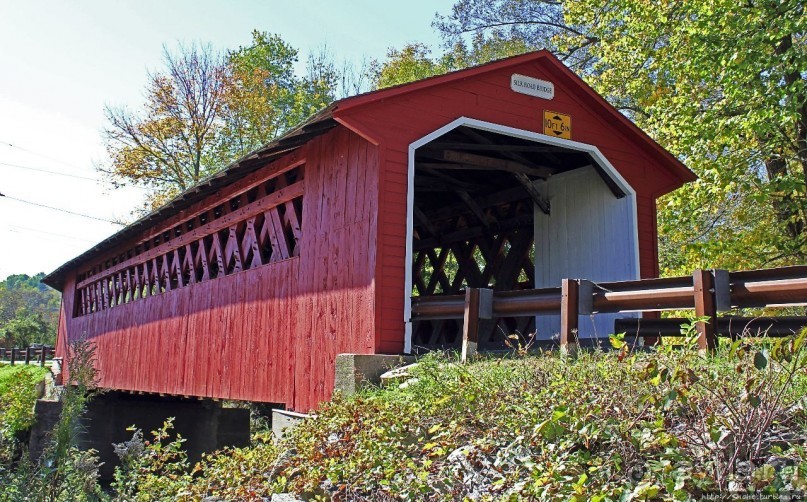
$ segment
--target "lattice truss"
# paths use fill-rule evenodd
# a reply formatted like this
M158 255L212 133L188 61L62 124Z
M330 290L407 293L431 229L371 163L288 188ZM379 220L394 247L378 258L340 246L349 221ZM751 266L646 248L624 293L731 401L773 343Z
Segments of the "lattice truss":
M98 264L79 276L75 316L85 315L195 284L300 255L303 183L303 166L299 166L263 182L137 245L122 255Z
M450 207L428 214L416 209L413 249L413 295L461 294L466 287L489 287L495 290L510 290L534 287L533 203L529 198L501 203L502 196L498 195L475 201L476 211L458 212L456 207ZM413 322L413 345L418 347L441 348L458 346L461 340L462 320L431 320ZM490 348L504 345L505 336L516 333L526 334L534 331L534 318L502 318L481 322L479 343Z

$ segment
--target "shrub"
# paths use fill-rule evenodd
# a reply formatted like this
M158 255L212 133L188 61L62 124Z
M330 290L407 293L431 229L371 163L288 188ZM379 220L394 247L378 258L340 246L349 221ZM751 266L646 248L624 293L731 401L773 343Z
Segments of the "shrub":
M0 436L7 442L14 441L21 432L28 429L33 425L34 417L33 410L37 395L37 384L43 380L47 370L34 366L5 366L0 368Z
M480 358L475 364L461 365L449 354L430 354L422 359L408 381L399 387L370 389L351 397L336 396L317 410L317 418L303 422L277 445L264 434L255 435L249 448L227 449L207 456L191 470L179 449L182 439L170 440L165 426L149 444L139 434L118 449L131 459L118 482L119 495L125 499L254 499L285 491L316 499L382 500L540 499L577 500L687 500L710 493L803 491L807 464L804 442L807 417L802 401L807 382L806 334L785 340L742 340L726 344L715 355L700 354L691 336L682 347L661 346L655 352L631 353L617 336L613 340L617 352L579 352L576 356L515 354L508 358Z
M49 442L37 464L31 464L26 455L22 455L16 465L6 464L0 472L0 485L3 489L0 493L0 501L52 500L57 501L99 500L105 497L98 484L98 460L94 451L80 451L77 446L77 438L81 429L80 420L86 405L96 391L96 373L94 367L94 346L84 339L69 345L69 353L71 381L64 387L62 395L62 410Z
M115 468L114 480L111 486L118 499L129 501L138 500L149 501L157 498L164 499L188 494L184 491L191 478L187 453L181 448L185 440L178 435L172 439L173 419L168 419L159 430L152 432L153 439L144 441L142 431L135 428L132 440L114 445L115 452L121 460L121 465Z

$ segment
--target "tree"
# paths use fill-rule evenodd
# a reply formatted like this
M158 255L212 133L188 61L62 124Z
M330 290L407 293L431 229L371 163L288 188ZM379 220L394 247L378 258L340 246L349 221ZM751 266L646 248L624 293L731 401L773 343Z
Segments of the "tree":
M739 268L803 262L807 254L807 177L807 93L805 87L807 60L805 4L801 1L765 2L663 2L652 7L638 0L587 0L564 2L567 23L585 27L586 38L599 41L590 48L596 62L588 80L599 92L629 106L632 118L669 150L683 159L700 177L700 181L661 200L662 256L669 273L679 273L699 265ZM580 44L573 36L568 40L571 47Z
M519 41L529 48L548 48L666 148L678 156L698 174L701 180L659 200L662 270L668 274L689 273L693 267L745 268L802 262L807 256L806 189L807 123L805 25L804 3L797 0L778 2L663 2L651 5L639 0L570 0L562 3L550 0L459 0L448 16L438 16L435 23L451 51L458 43L466 46L469 35L498 47L502 40Z
M384 62L374 61L371 67L373 74L373 84L376 89L389 87L445 73L452 69L448 60L434 60L430 57L431 51L425 44L414 43L406 45L401 49L390 48L387 53L387 58Z
M486 63L493 60L524 53L531 49L523 40L502 38L501 34L495 33L487 38L480 34L473 36L469 42L458 41L440 57L431 58L432 51L425 44L417 43L408 44L401 49L392 48L388 50L386 60L373 62L371 69L374 88L378 89L401 84L468 67Z
M45 275L40 273L34 276L29 276L24 274L12 275L5 280L0 282L0 346L26 346L32 343L54 343L58 324L58 318L60 307L60 296L58 292L39 282Z
M216 154L216 138L222 126L220 119L225 97L223 59L208 46L192 45L188 47L181 46L176 54L164 49L165 71L149 74L144 109L139 113L132 113L128 109L107 107L106 114L109 124L104 133L110 164L108 172L113 180L145 186L152 190L151 206L156 206L220 168Z
M108 125L103 133L110 162L105 170L113 181L121 184L132 183L150 188L147 208L156 207L242 156L281 135L306 118L332 101L338 75L328 61L314 57L309 59L308 74L302 78L295 75L294 68L299 53L276 35L254 31L252 44L222 55L205 45L180 46L176 53L164 50L164 71L149 74L144 108L136 113L122 107L106 109Z
M14 317L3 324L0 328L0 343L7 347L27 347L34 343L42 343L53 344L55 340L55 334L52 330L52 326L47 323L43 312L34 312L24 307L17 310Z
M436 17L433 26L440 31L447 47L456 52L457 47L471 47L471 53L478 52L474 48L487 48L487 51L510 44L518 44L510 49L499 50L499 55L490 59L540 49L549 49L575 71L581 71L589 67L592 59L588 49L599 40L584 28L567 22L564 15L563 2L555 0L458 0L449 15ZM573 38L576 44L568 43ZM477 64L486 61L478 60Z
M337 76L332 63L323 55L309 57L307 76L300 78L294 74L294 65L298 60L298 51L283 41L279 36L253 30L253 45L229 52L226 58L226 64L223 118L224 126L220 135L221 161L241 156L281 135L332 101Z

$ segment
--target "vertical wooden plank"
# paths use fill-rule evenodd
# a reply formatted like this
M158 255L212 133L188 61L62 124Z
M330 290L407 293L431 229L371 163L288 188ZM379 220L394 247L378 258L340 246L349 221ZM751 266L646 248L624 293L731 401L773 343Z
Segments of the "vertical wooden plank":
M194 344L194 353L191 357L191 379L189 383L189 393L199 396L207 396L207 382L208 376L211 371L211 359L216 349L213 344L214 332L219 324L214 317L213 307L217 292L217 281L209 280L200 284L199 294L195 296L195 304L199 311L194 328L190 333Z
M333 228L340 229L344 227L346 222L345 213L347 194L346 182L348 177L347 170L347 157L349 153L348 142L348 137L349 131L344 128L337 128L334 132L332 141L334 145L334 149L332 155L330 170L334 173L331 191L333 196L332 201L334 207L332 221Z
M474 288L466 287L462 339L462 343L461 362L464 363L475 355L477 351L479 328L479 319L480 293L478 288Z
M362 170L358 163L359 148L362 146L357 135L350 135L347 142L347 156L346 171L345 222L349 224L354 224L358 222L360 216L357 210L357 198L363 194L363 186L360 186L359 179Z
M299 259L301 264L298 273L298 280L296 285L298 310L294 314L296 318L295 330L286 338L293 349L294 356L289 385L290 409L299 410L305 393L302 389L304 380L309 374L312 331L314 326L313 293L313 277L316 270L316 256L314 249L316 245L317 230L321 201L319 174L320 150L320 141L316 138L308 146L308 154L305 169L305 192L303 196L303 202L301 250Z
M573 350L573 346L577 345L577 336L579 313L579 285L577 281L571 279L563 278L561 288L561 310L560 315L561 319L560 336L560 341L561 349L568 350Z
M208 346L210 350L206 370L206 396L218 396L221 386L221 380L224 367L224 352L226 340L227 320L223 300L229 293L229 282L224 276L220 276L211 282L214 286L213 300L210 307L211 317L208 327L210 339Z
M699 318L709 318L704 321L698 321L696 325L696 329L698 333L698 342L699 350L704 351L714 351L717 346L717 341L715 333L715 329L717 322L717 317L716 304L714 294L714 280L709 270L699 270L693 272L694 299L695 301L695 315Z
M183 330L184 348L179 360L182 365L182 379L176 393L183 395L193 395L193 381L195 377L195 361L197 348L201 349L198 345L198 340L196 335L200 325L199 320L201 315L201 311L199 307L199 296L204 294L205 285L202 283L196 283L190 287L186 304L185 324Z
M261 299L257 313L258 317L257 322L261 328L258 332L255 348L255 352L258 358L258 386L262 395L267 396L277 394L277 387L284 385L283 374L280 370L280 355L285 352L295 352L296 348L293 344L284 344L286 337L293 338L295 333L291 332L293 325L287 330L276 330L278 317L285 316L278 310L278 303L273 294L280 294L277 288L278 280L282 285L283 279L276 280L277 274L269 272L275 266L261 268L257 293Z
M260 369L260 359L257 354L256 344L263 331L257 321L260 287L259 280L262 274L262 269L251 269L246 275L242 286L244 290L241 335L242 339L240 363L242 368L237 385L243 399L256 398L260 395L259 390L256 384Z
M379 209L379 179L381 169L379 155L379 147L367 144L364 153L364 161L363 168L365 172L364 196L362 200L363 204L363 212L368 223L369 231L367 235L367 263L374 280L374 286L367 301L372 306L374 313L373 324L370 328L372 336L372 345L375 351L379 350L381 334L381 324L382 316L376 307L380 302L381 291L384 287L378 279L382 271L382 264L377 251L380 244L380 235L378 215Z
M245 392L244 386L240 385L243 380L243 373L252 372L252 367L245 364L244 351L247 344L247 338L253 335L244 330L245 299L248 280L251 274L246 272L233 275L233 290L230 297L226 299L228 304L229 329L227 333L228 346L228 355L226 359L229 364L224 380L227 384L222 395L232 399L247 400L249 396Z

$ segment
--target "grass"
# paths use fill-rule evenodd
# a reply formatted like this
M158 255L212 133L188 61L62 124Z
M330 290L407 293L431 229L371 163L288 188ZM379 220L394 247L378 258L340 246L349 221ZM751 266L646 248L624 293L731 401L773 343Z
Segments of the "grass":
M0 369L0 437L5 438L5 441L13 441L21 433L29 428L33 424L34 418L33 408L37 397L36 385L43 380L49 370L33 365L2 365ZM8 452L5 444L0 444L0 457L4 458Z
M10 383L18 373L24 373L32 379L39 381L43 379L48 374L49 370L37 365L22 365L18 364L13 366L6 364L0 364L0 394L6 392Z

